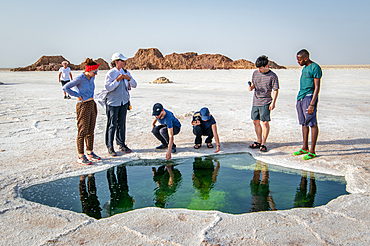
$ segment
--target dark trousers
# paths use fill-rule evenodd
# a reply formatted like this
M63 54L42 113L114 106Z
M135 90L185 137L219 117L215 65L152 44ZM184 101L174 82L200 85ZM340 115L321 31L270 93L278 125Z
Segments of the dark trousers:
M128 103L125 104L120 106L112 106L106 105L107 124L106 131L106 135L105 139L107 148L109 148L113 147L114 136L116 132L116 141L118 145L125 145L126 124L126 120L128 105Z
M167 126L165 125L160 125L153 128L152 132L157 139L164 145L168 145L169 139ZM173 128L173 134L176 135L180 132L180 128L175 126ZM176 147L175 143L173 143L173 146Z
M212 127L210 127L204 130L200 127L202 126L194 126L193 128L193 132L195 136L196 134L195 143L196 144L201 144L202 142L202 136L207 136L205 143L210 143L212 142L213 134Z

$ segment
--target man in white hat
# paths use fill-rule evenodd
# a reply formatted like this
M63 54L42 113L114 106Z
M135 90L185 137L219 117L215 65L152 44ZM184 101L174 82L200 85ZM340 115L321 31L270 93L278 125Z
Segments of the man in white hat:
M59 82L61 83L62 87L73 79L72 75L71 70L68 66L68 61L64 61L62 62L62 66L59 70L58 79L59 77ZM63 90L64 94L64 99L71 99L71 97L64 91Z
M136 88L137 82L133 79L131 75L127 70L123 69L128 58L119 53L114 53L111 58L111 63L112 69L107 72L105 79L105 88L108 92L105 99L106 107L107 120L106 135L105 139L108 152L112 156L117 156L113 146L114 137L116 134L116 142L122 152L129 153L133 151L128 148L125 142L126 126L126 117L130 104L130 96L129 91L132 88Z

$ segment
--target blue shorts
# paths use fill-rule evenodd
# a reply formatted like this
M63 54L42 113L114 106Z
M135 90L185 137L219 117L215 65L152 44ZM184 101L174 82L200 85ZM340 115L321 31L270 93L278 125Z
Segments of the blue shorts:
M251 117L252 121L253 120L270 121L270 110L269 108L270 104L267 104L263 106L252 106Z
M308 114L308 108L311 102L313 96L311 94L310 96L306 96L302 99L298 101L297 102L296 107L298 116L299 124L307 127L311 127L315 125L317 125L317 106L318 100L316 100L316 101L313 114Z

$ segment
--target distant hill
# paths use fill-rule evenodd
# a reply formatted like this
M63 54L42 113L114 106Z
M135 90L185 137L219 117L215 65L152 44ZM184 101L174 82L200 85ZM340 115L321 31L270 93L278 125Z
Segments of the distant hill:
M139 49L133 58L128 58L125 68L132 70L137 70L166 69L252 69L256 68L253 62L242 59L235 61L226 56L218 54L205 54L199 55L193 52L182 53L182 54L173 53L169 55L163 56L161 52L156 48L150 48L148 49ZM268 65L273 69L285 69L285 67L277 64L273 61L270 61Z
M164 56L162 54L157 48L150 48L148 49L139 49L133 58L128 58L125 68L133 70L175 69L173 70L188 69L252 69L256 68L253 62L242 59L234 61L226 56L218 54L205 54L199 55L194 52L189 52L180 54L174 53ZM63 61L69 61L61 55L57 56L46 56L44 55L37 60L34 64L24 67L20 67L9 70L11 71L58 71ZM97 58L96 62L101 63L100 70L109 70L109 65L103 58ZM274 61L270 61L268 65L270 69L286 69L286 67L278 65ZM77 65L69 63L70 70L83 70L85 65L81 64Z
M45 56L45 55L41 57L35 63L29 66L25 67L20 67L9 70L12 71L58 71L61 66L62 68L62 62L64 61L68 61L70 65L68 65L71 69L72 70L83 70L84 68L84 64L82 63L78 65L75 65L69 62L67 59L60 55L58 56ZM103 70L108 70L109 66L107 62L103 59L99 58L95 60L97 63L101 63L100 69Z

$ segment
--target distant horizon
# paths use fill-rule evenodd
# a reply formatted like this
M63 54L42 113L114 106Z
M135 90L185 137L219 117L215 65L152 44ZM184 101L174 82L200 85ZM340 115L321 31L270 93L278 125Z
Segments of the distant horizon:
M253 62L261 55L266 55L276 63L287 66L296 64L296 53L302 49L308 49L311 59L321 65L360 64L369 64L370 50L368 46L370 39L370 17L368 13L370 1L366 0L349 1L345 0L306 1L288 0L275 1L267 0L263 2L247 0L200 0L176 1L164 0L150 1L146 0L138 1L78 1L67 0L61 1L51 0L47 1L37 0L32 1L18 0L16 1L3 1L0 10L0 32L2 36L0 51L0 67L15 68L33 64L40 55L62 54L73 63L80 64L86 57L101 58L108 61L113 53L119 52L128 57L133 57L139 48L157 47L163 54L194 52L201 54L222 54L234 60L244 59Z
M11 69L21 67L26 67L31 65L38 61L42 56L61 56L63 57L71 63L75 65L78 65L85 61L86 57L80 62L76 63L71 61L70 59L62 54L43 54L38 57L34 62L27 65L20 66L14 67L0 67L0 69ZM196 53L199 55L207 54L211 55L215 55L217 54L225 56L233 60L234 61L242 59L249 61L253 63L254 63L254 61L246 59L246 58L233 59L231 58L227 55L219 53L200 53L196 51L176 52L172 52L167 54L163 54L160 49L156 48L157 49L162 53L163 57L175 53L179 54L190 53ZM322 64L319 62L312 59L312 60L316 62L321 66L347 66L351 67L360 66L369 66L370 64L370 63L366 64ZM294 64L283 64L279 63L276 59L273 59L269 57L269 60L272 61L281 66L287 66L291 67L295 66L299 66L299 64L298 63ZM101 57L92 57L93 60L101 58L105 60L108 64L110 63L110 59L106 59L100 56ZM138 48L136 52L135 53L140 49L151 49L156 47L152 47L150 48ZM130 57L127 58L133 58L134 56Z
M342 68L358 69L362 69L366 68L370 69L370 63L368 64L338 64L326 65L318 64L324 69L336 68L334 69ZM286 67L288 69L303 68L299 65L290 65L280 64L276 64ZM210 69L160 69L163 70L212 70ZM18 67L0 67L0 70L8 70L13 69ZM243 70L243 69L215 69L218 70ZM19 72L36 72L34 71L16 71ZM156 69L151 69L149 70L144 70L146 71L156 71ZM56 72L54 71L37 71L40 72ZM75 71L83 71L81 70L72 70ZM252 68L250 69L254 69L256 68ZM245 69L244 70L248 70L249 69ZM276 70L278 69L274 69L272 70ZM142 71L144 71L143 70L139 70Z

